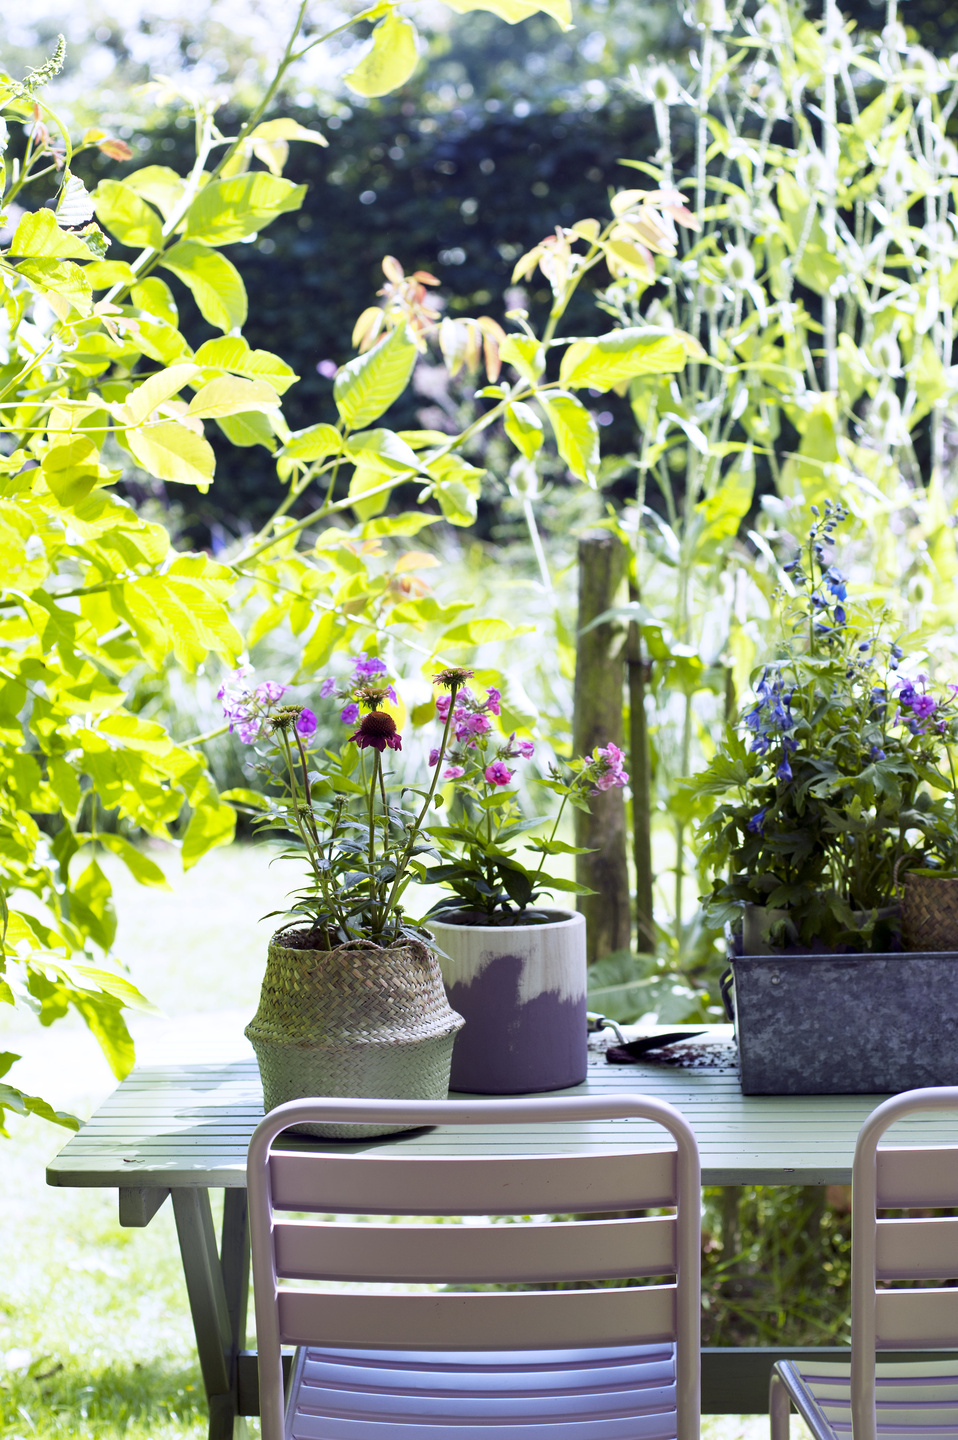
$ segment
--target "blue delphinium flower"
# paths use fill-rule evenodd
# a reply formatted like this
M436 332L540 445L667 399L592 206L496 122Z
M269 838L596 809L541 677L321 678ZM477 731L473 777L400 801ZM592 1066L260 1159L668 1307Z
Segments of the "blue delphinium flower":
M764 821L768 807L766 806L754 813L747 823L746 828L751 833L760 835L764 835Z

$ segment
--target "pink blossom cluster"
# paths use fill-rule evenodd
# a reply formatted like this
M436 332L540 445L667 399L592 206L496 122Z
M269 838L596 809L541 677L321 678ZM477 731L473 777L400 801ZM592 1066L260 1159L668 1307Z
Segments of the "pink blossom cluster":
M263 681L253 689L248 682L254 668L245 663L230 673L217 692L217 698L222 701L224 715L231 733L235 732L244 744L251 744L262 734L270 714L288 690L289 686L273 681ZM296 731L305 738L315 733L317 726L316 717L312 710L302 707L296 722Z
M622 788L628 783L629 775L624 769L624 754L611 740L606 746L595 748L590 759L583 772L585 778L592 782L591 794L601 794L613 788Z
M450 761L443 772L443 779L456 781L467 774L467 765L461 762L475 763L467 752L479 749L484 751L493 727L489 715L501 716L501 692L493 686L487 689L485 699L480 701L467 685L457 692L451 723L451 728L459 749L448 752ZM513 731L505 743L499 745L494 758L481 769L486 784L502 788L511 783L514 773L506 761L517 758L531 758L536 751L532 741L518 739ZM436 701L437 716L445 723L449 715L451 696L441 694ZM439 748L432 748L429 757L430 766L437 765L440 755Z
M346 702L340 713L342 723L353 726L359 718L360 710L356 692L381 684L378 677L388 675L388 668L384 661L377 657L367 658L366 652L361 652L352 659L353 670L351 676L342 682L333 677L323 679L320 689L320 697L324 699L334 695ZM392 684L385 687L385 695L395 704L398 700Z

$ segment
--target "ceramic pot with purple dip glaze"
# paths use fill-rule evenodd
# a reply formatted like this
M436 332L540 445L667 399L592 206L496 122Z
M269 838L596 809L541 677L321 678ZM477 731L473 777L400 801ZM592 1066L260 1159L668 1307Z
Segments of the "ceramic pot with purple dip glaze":
M461 910L427 921L435 939L449 1003L467 1022L457 1036L453 1050L450 1090L495 1095L525 1094L569 1088L583 1082L587 1072L586 931L584 915L562 910L548 910L546 923L507 926L472 923L485 917Z

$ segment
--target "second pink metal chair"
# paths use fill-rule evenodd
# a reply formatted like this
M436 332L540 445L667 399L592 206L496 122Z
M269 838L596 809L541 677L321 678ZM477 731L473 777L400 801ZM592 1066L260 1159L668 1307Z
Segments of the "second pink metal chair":
M696 1140L682 1116L668 1104L635 1096L603 1100L580 1097L440 1102L333 1100L292 1102L271 1112L255 1131L249 1148L248 1175L263 1440L479 1440L493 1431L499 1440L696 1440L699 1432L700 1180ZM532 1153L485 1155L460 1138L461 1153L432 1158L373 1145L360 1154L328 1144L322 1149L275 1147L287 1127L312 1122L535 1126ZM642 1150L623 1124L621 1152L602 1155L575 1153L575 1125L610 1120L654 1120L675 1143ZM282 1212L371 1216L516 1216L512 1224L382 1224L281 1217ZM671 1215L530 1222L530 1216L599 1214L674 1207ZM284 1398L281 1350L283 1344L298 1346L288 1398ZM472 1290L400 1292L408 1284L472 1286ZM569 1288L497 1290L491 1286L558 1282ZM352 1282L378 1282L387 1293L342 1289ZM662 1275L675 1279L645 1286L627 1282ZM585 1288L597 1280L622 1280L623 1284Z
M860 1131L853 1164L852 1201L852 1318L850 1366L810 1361L777 1363L772 1376L770 1402L772 1440L787 1440L791 1401L818 1440L852 1436L854 1440L921 1440L958 1435L958 1360L875 1363L881 1349L925 1350L958 1346L958 1287L880 1289L881 1282L954 1280L958 1275L958 1218L878 1218L878 1210L958 1208L958 1146L878 1147L883 1135L893 1122L920 1111L958 1111L958 1087L905 1091L878 1106Z

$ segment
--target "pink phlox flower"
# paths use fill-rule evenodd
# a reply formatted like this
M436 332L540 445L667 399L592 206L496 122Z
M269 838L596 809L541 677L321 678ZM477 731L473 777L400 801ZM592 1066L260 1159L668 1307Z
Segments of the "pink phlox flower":
M901 718L901 707L896 707L895 714L891 723L891 728L895 728L900 724Z
M466 716L462 723L467 733L471 735L485 734L491 730L491 722L485 715L478 713L473 713Z
M609 742L606 746L597 749L597 754L600 759L604 760L614 769L621 770L624 760L624 753L613 742Z
M484 769L484 778L488 784L496 786L504 786L509 784L513 778L513 774L503 760L495 760Z
M388 666L377 656L367 660L365 652L361 652L353 659L354 677L368 678L378 674L386 674Z
M446 767L443 773L443 778L447 780L451 780L460 778L465 774L465 770L463 766L453 764Z
M336 693L337 685L336 679L332 677L328 677L324 679L320 688L320 698L325 699Z
M393 704L398 705L397 695L393 686L391 685L386 687L386 695Z
M610 771L600 774L596 779L595 785L592 794L604 793L612 788L623 788L628 782L628 774L623 771Z
M913 712L916 716L923 719L932 715L937 708L937 703L929 694L923 694L916 697L912 705Z
M307 738L311 736L316 732L317 726L317 720L314 712L307 707L304 707L297 718L296 725L296 729L300 736Z
M245 744L252 744L258 737L261 730L261 720L253 718L241 720L236 724L235 729L240 740ZM235 727L231 724L230 728L231 733Z
M282 698L288 687L277 682L266 681L259 685L254 692L256 699L265 704L270 704Z
M436 697L435 705L438 718L444 722L448 715L452 697L448 694L441 694Z
M429 766L433 767L438 764L440 757L440 750L434 747L430 751L428 761Z
M515 745L516 753L522 758L532 758L535 753L535 746L531 741L525 740L518 740Z
M486 699L483 707L493 714L497 716L501 715L501 691L491 686L487 691Z
M947 723L943 720L938 720L936 727L940 734L945 734L947 730Z
M350 702L344 707L340 713L341 722L347 725L351 725L357 721L360 714L360 710L358 704L354 702Z

